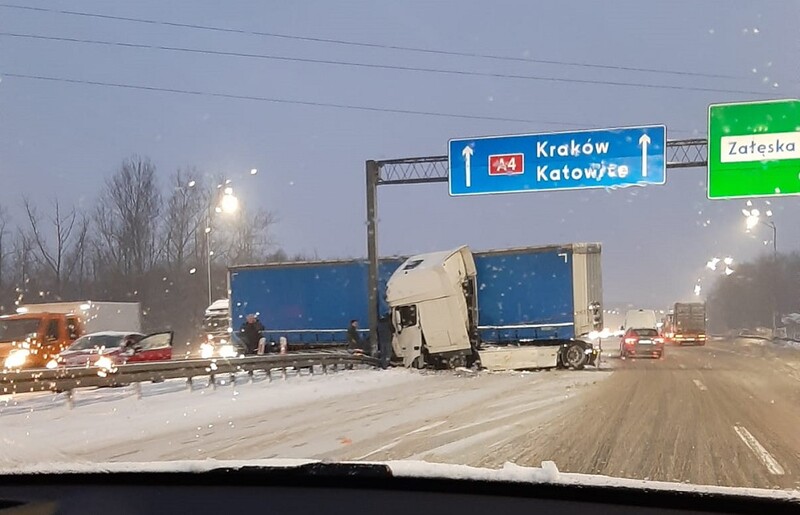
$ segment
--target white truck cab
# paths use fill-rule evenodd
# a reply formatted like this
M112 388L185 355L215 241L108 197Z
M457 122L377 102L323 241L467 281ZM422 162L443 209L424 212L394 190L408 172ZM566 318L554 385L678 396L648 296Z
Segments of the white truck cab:
M395 354L402 359L405 366L422 368L427 364L440 365L468 364L475 356L477 343L477 318L476 269L472 253L466 245L452 250L417 255L408 259L393 273L387 284L386 299L391 311L394 333L392 345Z

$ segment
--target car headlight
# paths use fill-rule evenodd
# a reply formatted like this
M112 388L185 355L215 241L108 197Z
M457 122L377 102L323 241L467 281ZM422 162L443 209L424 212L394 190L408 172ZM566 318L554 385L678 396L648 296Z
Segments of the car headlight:
M233 345L228 344L220 346L219 351L219 356L223 358L231 358L237 356L237 350Z
M6 368L21 368L25 363L30 353L30 349L13 349L9 354L6 359L4 364Z
M214 351L214 346L210 344L206 343L202 343L200 347L200 351L202 359L209 359L213 357Z
M50 369L54 369L57 368L59 363L58 362L56 359L52 359L46 363L46 368Z
M112 360L106 356L102 356L95 362L95 366L101 369L107 370L111 370L114 368L114 364Z

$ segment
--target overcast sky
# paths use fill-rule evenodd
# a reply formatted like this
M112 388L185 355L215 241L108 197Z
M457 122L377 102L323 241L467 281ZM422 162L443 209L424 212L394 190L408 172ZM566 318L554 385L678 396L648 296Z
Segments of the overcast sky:
M798 97L800 1L523 1L227 1L52 2L9 0L0 13L0 173L3 178L0 201L19 220L21 195L47 200L56 196L90 206L104 179L131 153L151 157L164 179L178 167L194 166L210 174L227 173L245 205L266 207L280 217L275 238L288 252L309 252L326 258L365 256L364 160L445 154L448 138L486 134L505 134L666 123L670 140L704 136L709 102ZM748 259L764 251L769 230L744 235L743 201L706 201L704 169L669 170L666 185L615 191L532 193L472 198L449 198L446 184L381 188L379 197L381 253L390 254L437 250L466 243L477 249L583 241L603 243L605 301L625 300L661 307L689 294L699 277L707 287L714 278L702 268L712 256ZM19 35L70 38L310 59L639 84L629 86L459 75L239 57L25 38ZM14 74L309 102L527 120L516 122L405 114L214 97L18 78ZM457 56L254 35L253 31L326 39L584 64L575 66ZM780 251L797 251L799 232L797 198L774 201ZM10 8L8 4L236 29L237 33ZM715 90L663 89L642 84ZM685 73L653 73L642 68Z

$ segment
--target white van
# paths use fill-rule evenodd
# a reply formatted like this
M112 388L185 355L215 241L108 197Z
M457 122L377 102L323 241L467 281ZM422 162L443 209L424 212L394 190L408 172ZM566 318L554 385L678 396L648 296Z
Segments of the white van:
M650 309L639 309L637 310L630 310L626 312L624 323L624 331L631 328L636 329L658 329L658 321L655 311Z

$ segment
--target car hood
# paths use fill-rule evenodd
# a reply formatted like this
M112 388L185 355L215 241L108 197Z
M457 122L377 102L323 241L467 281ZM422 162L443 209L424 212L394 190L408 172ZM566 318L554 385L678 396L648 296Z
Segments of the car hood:
M101 353L99 348L90 348L92 349L66 350L59 354L59 358L66 366L78 366L93 363L98 360L101 356L105 356L114 359L120 354L121 349L117 348L108 350L104 349L102 353Z
M345 476L356 481L360 478L417 478L442 479L469 482L499 482L538 485L558 485L578 487L598 487L624 490L680 492L707 495L718 495L736 497L756 497L798 502L800 498L800 491L721 486L621 478L589 474L560 472L553 461L542 462L541 467L521 466L506 462L499 470L464 465L405 460L378 462L323 462L311 459L281 459L225 460L206 459L153 462L58 463L0 467L0 477L7 475L51 474L56 475L103 473L149 473L182 472L197 473L238 470L257 470L290 476L296 479L305 475L310 478Z
M19 344L16 342L4 341L0 343L0 359L5 359L10 353L13 349L19 348Z

